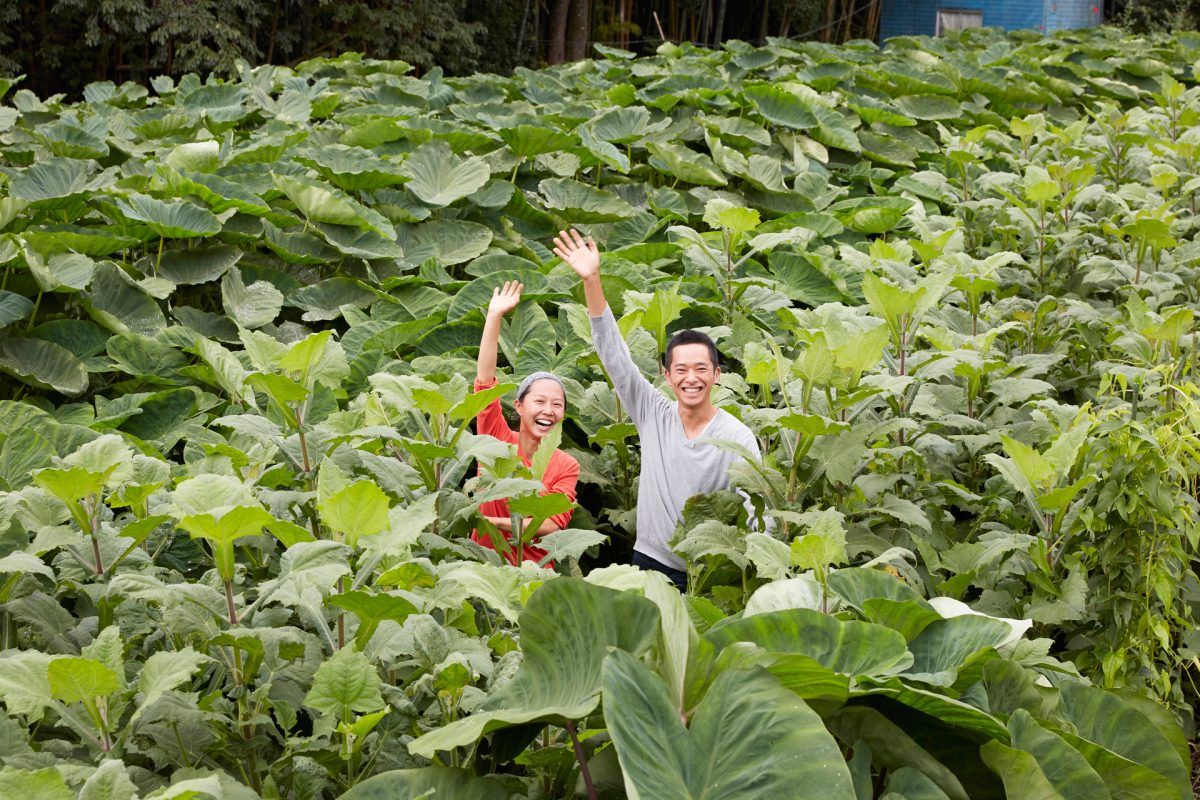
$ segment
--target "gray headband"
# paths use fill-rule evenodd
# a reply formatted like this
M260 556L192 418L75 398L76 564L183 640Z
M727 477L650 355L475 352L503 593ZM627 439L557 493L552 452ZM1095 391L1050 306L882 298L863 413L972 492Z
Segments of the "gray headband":
M553 380L562 388L564 397L566 397L566 391L565 386L560 378L552 373L545 371L539 371L531 374L522 380L518 388L517 396L517 400L522 400L527 392L534 382L545 379Z

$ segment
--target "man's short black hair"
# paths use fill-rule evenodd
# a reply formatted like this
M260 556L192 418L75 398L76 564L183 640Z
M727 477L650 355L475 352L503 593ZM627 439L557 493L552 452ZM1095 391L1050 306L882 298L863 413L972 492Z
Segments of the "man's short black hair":
M663 358L663 366L668 369L671 365L672 353L678 345L701 344L706 346L714 369L719 368L720 362L718 350L714 342L707 334L691 329L685 329L674 334L668 342Z

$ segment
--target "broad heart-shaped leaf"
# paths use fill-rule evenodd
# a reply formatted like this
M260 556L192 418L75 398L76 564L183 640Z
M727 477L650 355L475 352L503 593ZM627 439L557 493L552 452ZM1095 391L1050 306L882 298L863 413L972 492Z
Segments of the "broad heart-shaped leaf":
M346 543L355 548L359 537L378 533L388 527L389 502L386 494L372 480L364 479L340 489L317 506L322 519L329 528L344 535Z
M661 800L756 800L760 798L794 796L799 787L805 787L805 796L830 800L855 800L851 775L839 747L816 713L762 669L726 671L717 677L696 710L689 728L685 728L661 678L630 654L616 650L603 661L604 714L618 754L628 797Z
M1060 709L1065 719L1072 724L1080 737L1109 750L1124 758L1153 770L1168 779L1175 787L1183 800L1191 797L1190 765L1185 764L1173 746L1151 720L1114 693L1073 681L1066 681L1060 687Z
M225 311L243 328L252 329L258 328L274 320L282 308L283 296L274 285L266 281L257 281L248 286L244 284L240 269L234 268L227 271L221 281L222 300Z
M68 396L78 396L84 393L89 385L89 377L83 362L65 348L48 341L18 337L13 337L0 342L0 370L14 376L23 382L36 387L52 389Z
M143 222L163 238L191 238L216 234L222 230L222 221L210 211L187 201L164 201L136 192L116 202L118 207L126 218Z
M341 145L309 147L295 156L296 160L314 168L326 178L346 190L370 190L400 183L405 180L397 163L378 158L368 149Z
M942 792L953 800L970 800L970 796L954 772L939 761L900 727L879 711L868 706L850 705L840 709L826 720L829 729L844 745L862 741L869 746L875 763L893 770L908 767L917 769L933 780Z
M354 591L349 593L332 595L326 600L329 604L353 613L358 617L359 625L355 637L356 648L362 651L382 621L389 620L401 623L410 615L418 612L417 608L403 597L385 594L372 594L362 591Z
M454 155L446 142L434 140L422 145L412 152L404 163L402 171L410 180L406 187L422 201L432 206L446 206L477 191L485 185L490 175L490 170L486 162L481 157L473 157L463 160Z
M657 633L659 614L655 604L637 595L596 586L575 578L556 578L534 592L520 617L520 637L524 660L513 679L485 701L474 714L418 738L409 744L410 752L430 759L436 752L475 742L480 736L495 729L537 721L556 721L578 719L590 713L598 704L603 658L612 647L638 654L651 645Z
M366 713L382 709L385 704L380 693L381 680L379 674L364 654L352 648L342 648L320 665L314 677L312 687L304 699L304 705L322 714L334 715L340 722L351 723L354 712Z
M234 545L237 539L261 534L263 527L275 522L275 518L264 509L251 506L237 506L216 517L211 513L183 516L177 523L193 537L207 539L212 545L214 561L220 576L225 580L232 580L234 573Z
M998 646L1008 638L1012 630L1008 623L1002 620L976 615L964 615L931 623L907 646L914 656L913 665L905 672L909 677L937 685L948 686L953 684L957 676L957 670L971 656L983 649Z
M556 152L578 145L576 137L553 129L536 125L523 124L508 128L500 128L497 132L513 152L522 158L527 158L538 155Z
M1011 716L1008 724L1012 746L1030 754L1035 758L1040 770L1065 800L1109 800L1110 794L1102 778L1090 765L1083 755L1059 736L1043 727L1025 709L1017 709Z
M87 288L95 271L96 265L91 258L83 254L63 252L50 254L44 258L34 249L26 247L25 254L26 262L40 289L45 292L58 291L79 291Z
M74 196L99 188L105 180L112 180L98 175L89 179L87 162L75 159L55 157L40 161L16 173L11 179L10 190L12 197L28 203L38 203L41 207L52 208L69 205Z
M129 776L124 763L119 760L109 759L102 762L98 768L86 780L79 792L77 800L135 800L139 795L137 786Z
M134 333L149 337L155 337L167 327L166 318L156 301L136 286L120 268L110 261L99 262L92 280L89 293L85 296L84 307L97 323L117 334Z
M897 97L893 101L900 110L910 117L920 120L958 119L964 113L961 104L957 101L944 95L920 94Z
M140 239L97 227L83 227L67 224L33 226L22 233L22 237L29 246L47 255L57 252L72 252L95 257L104 256L130 248L140 243Z
M975 731L991 738L1005 740L1008 736L1006 728L998 719L968 703L937 693L906 686L901 680L893 678L882 684L867 681L850 692L851 697L876 696L885 696L958 729Z
M547 207L558 212L570 222L588 223L615 222L631 217L636 213L634 208L615 194L566 178L544 179L539 185L539 189L545 200Z
M276 187L287 195L305 217L311 221L350 226L375 232L389 240L395 240L394 226L378 212L359 203L340 189L303 176L274 174L272 178Z
M1003 745L998 741L993 740L985 743L981 749L981 756L991 769L1001 776L1004 783L1006 797L1027 800L1065 800L1041 770L1037 760L1030 753Z
M752 102L755 108L762 117L773 123L795 129L807 129L817 126L818 121L810 109L810 105L794 94L767 84L757 84L743 88L743 95Z
M426 768L394 770L376 775L358 784L340 796L337 800L422 800L433 797L449 800L507 800L510 796L509 791L497 781L481 778L466 770L440 766L431 766Z
M931 608L921 595L898 578L881 570L866 568L847 568L830 573L828 580L828 587L830 591L842 598L845 602L861 611L865 610L866 602L871 599L882 598L898 601L913 601L925 607Z
M0 796L7 798L24 798L31 800L76 800L76 794L68 788L64 778L54 766L28 771L5 765L0 771Z
M217 214L233 209L245 214L256 216L266 215L271 209L263 199L240 183L210 173L196 172L181 168L176 169L163 164L158 167L158 172L172 189L180 195L194 195L209 205L211 210Z
M138 714L164 694L190 679L197 669L211 661L209 656L194 651L190 645L181 650L173 651L159 651L147 658L138 676L137 687L142 696L140 701Z
M652 142L647 145L651 155L650 164L660 170L685 182L705 186L724 186L728 183L726 179L711 158L681 144L672 142Z
M895 631L875 624L851 620L845 621L814 610L798 608L754 615L717 627L704 635L719 650L736 642L750 642L772 653L795 653L807 656L828 668L851 677L885 675L904 668L912 661L903 637Z
M671 119L661 119L654 123L650 123L651 113L647 108L637 105L612 109L598 116L590 123L592 131L601 140L622 144L632 143L648 135L664 129L671 124Z
M99 661L90 658L66 657L51 661L48 668L48 677L50 692L53 697L66 703L80 702L89 703L98 697L106 697L120 688L117 677L109 667Z
M208 247L186 248L164 252L157 266L157 275L176 284L202 284L219 279L241 259L244 253L240 249L226 245L219 245Z
M476 279L458 291L454 296L447 311L447 320L456 321L472 311L486 308L494 288L502 286L506 281L517 280L524 284L524 297L528 297L546 293L549 289L549 284L544 275L534 270L500 270Z

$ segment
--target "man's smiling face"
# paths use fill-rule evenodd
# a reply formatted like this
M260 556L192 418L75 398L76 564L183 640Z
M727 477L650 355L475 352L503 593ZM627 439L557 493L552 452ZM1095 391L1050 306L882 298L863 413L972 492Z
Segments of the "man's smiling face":
M562 421L565 413L565 397L561 385L556 381L549 379L544 379L533 382L522 399L515 401L514 406L520 419L521 429L528 432L539 442L556 424Z
M698 343L678 344L671 350L671 362L664 370L665 377L677 397L681 407L689 409L702 408L710 404L711 390L721 374L718 366L713 363L710 351L706 345Z

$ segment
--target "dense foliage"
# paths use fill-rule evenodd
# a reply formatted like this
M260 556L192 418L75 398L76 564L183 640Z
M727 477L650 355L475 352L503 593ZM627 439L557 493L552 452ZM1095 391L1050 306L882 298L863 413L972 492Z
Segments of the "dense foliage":
M242 71L239 78L92 84L75 106L0 81L0 371L0 603L0 785L5 796L70 797L500 797L768 797L800 785L823 797L1189 798L1187 742L1194 688L1198 458L1196 189L1200 95L1192 65L1200 38L970 33L957 40L894 39L884 49L784 42L714 52L668 45L649 59L605 48L600 59L517 76L409 77L407 64L348 57ZM576 277L547 251L548 237L567 224L589 230L603 246L606 288L635 357L650 375L669 332L685 325L709 330L727 362L716 399L759 435L765 462L736 468L732 479L755 503L754 532L738 495L720 492L691 502L677 544L692 565L687 596L629 567L596 565L629 554L638 443L595 358ZM470 433L470 419L496 394L467 391L486 300L504 280L521 280L526 300L505 327L500 347L514 377L548 367L566 378L570 404L560 440L582 463L577 529L545 537L556 568L511 567L467 538L482 502L508 496L515 512L538 518L561 508L507 445Z

